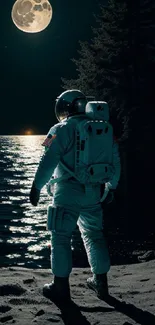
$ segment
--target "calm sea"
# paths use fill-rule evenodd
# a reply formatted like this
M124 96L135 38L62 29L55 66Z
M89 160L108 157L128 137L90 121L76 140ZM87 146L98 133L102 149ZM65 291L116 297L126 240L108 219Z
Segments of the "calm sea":
M29 201L29 194L31 186L40 157L43 152L43 148L41 145L45 136L0 136L0 266L17 265L27 267L50 267L50 232L46 231L47 207L51 200L46 191L45 186L42 191L39 204L37 207L33 207ZM83 246L78 230L73 234L72 243L73 257L74 265L79 265L82 260L81 265L85 262L86 258L81 258L84 253Z

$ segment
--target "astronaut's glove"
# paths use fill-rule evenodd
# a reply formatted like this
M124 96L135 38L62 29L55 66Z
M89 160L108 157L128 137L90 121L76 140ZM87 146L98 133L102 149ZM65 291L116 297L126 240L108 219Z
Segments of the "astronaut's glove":
M37 206L38 202L39 202L40 194L40 190L38 190L35 186L34 182L33 182L30 193L30 201L33 206Z

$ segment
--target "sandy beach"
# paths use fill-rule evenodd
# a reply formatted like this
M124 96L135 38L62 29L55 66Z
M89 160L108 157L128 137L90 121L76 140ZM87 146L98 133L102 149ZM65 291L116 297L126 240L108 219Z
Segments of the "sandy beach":
M72 300L72 304L64 306L57 306L49 300L43 297L42 292L42 288L45 283L51 282L52 277L49 269L30 269L18 267L10 267L6 268L2 267L0 270L0 323L26 325L31 323L48 325L53 323L69 325L98 325L102 324L107 325L132 325L136 324L149 325L155 324L155 260L147 262L127 265L112 266L108 275L110 299L110 305L105 302L99 300L91 290L87 288L86 279L91 273L89 268L73 268L70 280Z

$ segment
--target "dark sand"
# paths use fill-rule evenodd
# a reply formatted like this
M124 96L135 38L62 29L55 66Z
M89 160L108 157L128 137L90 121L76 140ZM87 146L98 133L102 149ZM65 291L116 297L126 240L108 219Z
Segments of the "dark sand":
M72 299L76 305L73 304L69 306L59 308L49 300L43 297L42 292L42 288L45 283L51 282L52 278L50 270L44 269L29 269L17 267L0 268L0 323L26 325L35 323L47 325L51 324L84 325L131 325L135 324L150 325L155 325L155 260L146 262L135 264L116 266L112 266L108 275L109 283L109 291L111 296L114 297L111 301L112 307L104 302L99 300L91 290L87 288L86 279L91 273L89 268L73 268L70 279Z

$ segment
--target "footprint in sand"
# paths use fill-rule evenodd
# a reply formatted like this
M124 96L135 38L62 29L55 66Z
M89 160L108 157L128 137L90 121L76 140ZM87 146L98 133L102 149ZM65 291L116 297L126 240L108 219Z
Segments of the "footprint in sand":
M40 316L41 316L46 313L45 312L44 310L40 310L36 313L35 317Z
M1 324L2 323L4 323L10 320L13 320L13 317L10 315L2 317L0 319Z
M13 295L19 296L23 294L23 292L24 294L26 290L19 285L17 284L8 284L4 285L0 285L0 296L4 296Z
M0 305L0 313L4 313L10 311L12 308L10 306L6 305Z
M26 284L30 284L35 282L35 278L31 278L23 280L23 283Z
M25 304L27 305L34 304L32 305L37 304L38 304L38 301L34 299L26 298L13 298L9 300L9 303L15 305L21 305Z
M88 274L89 276L90 272L89 270L88 271L84 271L81 273L85 274Z
M137 290L133 291L128 292L133 295L139 294L141 292L139 291L135 291Z
M85 284L80 283L79 282L78 287L83 288L87 287L85 285Z

